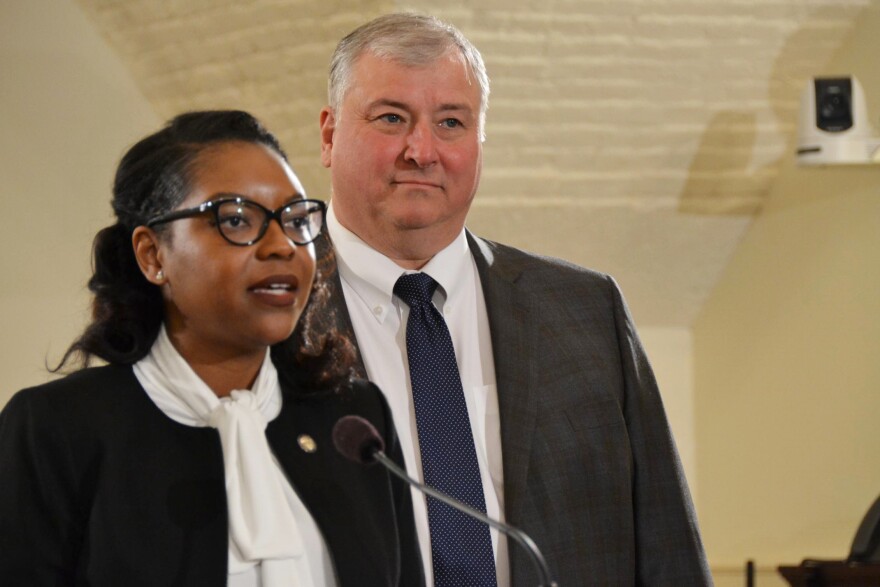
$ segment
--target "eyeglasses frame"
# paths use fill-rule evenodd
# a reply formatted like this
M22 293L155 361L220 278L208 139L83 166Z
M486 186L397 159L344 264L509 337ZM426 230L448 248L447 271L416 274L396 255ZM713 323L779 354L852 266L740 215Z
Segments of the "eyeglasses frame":
M276 220L287 238L296 245L304 246L313 242L323 233L326 220L326 203L320 200L308 198L302 199L293 199L277 209L273 211L250 199L240 196L229 196L207 201L193 208L171 211L153 218L145 224L149 228L176 220L193 217L208 212L213 214L217 230L226 241L235 246L252 246L261 240L265 235L272 220ZM219 207L230 202L255 206L263 211L265 215L265 219L256 238L243 244L231 240L223 232L220 227ZM317 205L321 216L321 227L311 240L302 242L292 239L285 230L281 220L281 215L284 210L292 205L302 203ZM314 209L307 209L308 214L314 213Z

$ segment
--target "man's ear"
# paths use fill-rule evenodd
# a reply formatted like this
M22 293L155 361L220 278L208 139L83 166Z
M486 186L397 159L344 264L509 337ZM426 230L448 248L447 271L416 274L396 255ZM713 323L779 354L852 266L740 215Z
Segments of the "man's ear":
M333 136L335 129L335 115L332 109L328 105L321 110L320 117L321 151L321 162L327 168L331 167Z
M167 281L167 277L164 273L162 263L162 254L159 247L159 242L158 235L151 229L144 226L137 226L132 235L132 245L137 262L142 273L149 282L159 286L163 285Z

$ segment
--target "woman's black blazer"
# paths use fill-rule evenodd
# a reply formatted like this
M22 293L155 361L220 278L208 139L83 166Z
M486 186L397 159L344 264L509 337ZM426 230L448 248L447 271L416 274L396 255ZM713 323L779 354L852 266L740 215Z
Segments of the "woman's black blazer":
M222 587L227 582L228 538L224 470L219 437L215 429L188 427L169 419L151 401L128 366L107 366L82 370L67 377L17 393L0 414L0 583L11 586L170 587ZM338 455L331 442L331 429L340 416L357 413L372 422L383 436L388 452L399 462L403 461L388 408L377 387L361 381L342 393L309 398L285 391L281 414L267 426L267 438L288 479L318 524L331 554L340 587L422 586L423 576L412 515L410 490L378 466L363 467ZM297 442L303 434L313 438L317 450L306 452Z

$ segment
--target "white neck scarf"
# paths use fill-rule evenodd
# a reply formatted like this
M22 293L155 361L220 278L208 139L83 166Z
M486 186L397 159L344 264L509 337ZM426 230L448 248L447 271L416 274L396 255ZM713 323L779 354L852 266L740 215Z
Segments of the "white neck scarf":
M217 428L220 437L224 462L229 523L229 574L244 572L259 563L262 587L292 587L311 584L300 532L284 492L285 477L274 459L265 436L267 423L277 417L281 408L281 392L276 370L268 354L251 390L233 390L228 398L219 399L199 377L173 346L163 325L155 343L146 357L134 365L134 373L154 403L173 420L189 426Z

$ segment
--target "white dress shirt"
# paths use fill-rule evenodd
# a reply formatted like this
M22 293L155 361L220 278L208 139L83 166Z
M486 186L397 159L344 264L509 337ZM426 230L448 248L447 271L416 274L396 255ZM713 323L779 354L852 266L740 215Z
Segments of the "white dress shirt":
M371 247L339 223L330 205L327 217L327 228L334 244L344 296L369 379L381 389L389 403L409 474L419 480L423 479L411 384L408 374L406 343L406 325L409 307L392 293L398 277L408 272ZM439 285L433 297L434 304L443 315L450 332L460 373L478 460L488 516L503 520L503 479L498 398L487 311L480 281L463 229L461 234L448 246L433 257L420 271L429 274ZM425 496L413 488L413 508L428 587L433 587L431 548ZM509 586L507 542L496 530L491 529L499 587Z

